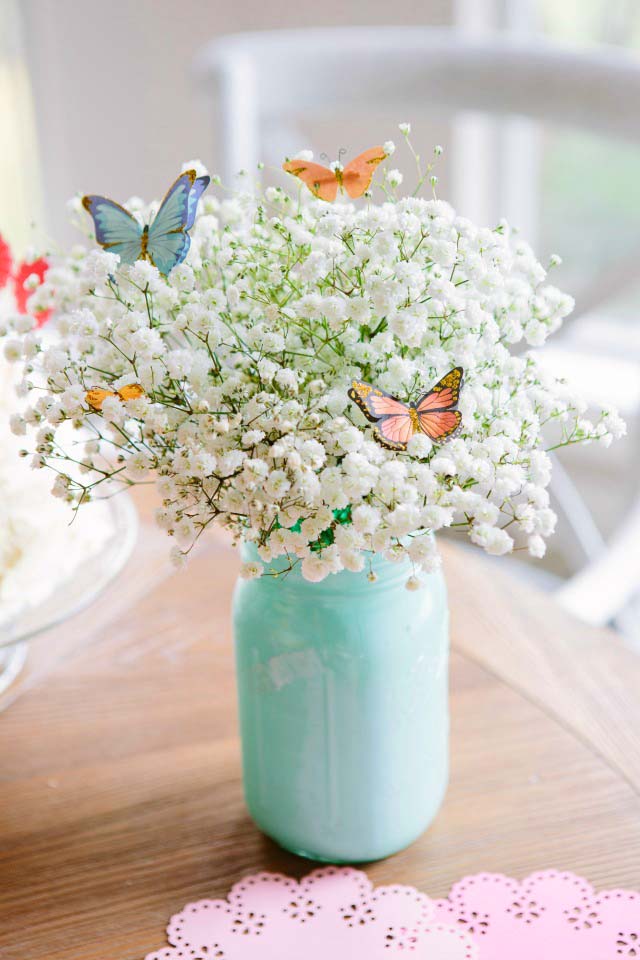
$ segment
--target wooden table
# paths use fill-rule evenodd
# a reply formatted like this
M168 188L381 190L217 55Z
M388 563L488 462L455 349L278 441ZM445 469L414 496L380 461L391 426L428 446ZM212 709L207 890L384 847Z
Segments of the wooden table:
M238 560L224 536L212 536L184 574L169 567L165 537L153 528L147 496L140 544L124 575L92 608L33 645L30 671L14 703L0 716L0 959L11 960L139 960L149 951L163 946L165 921L189 900L225 895L231 884L249 872L267 869L300 876L312 866L280 850L253 827L243 806L237 733L229 607ZM434 896L444 895L452 882L467 872L498 871L518 876L550 866L581 872L599 886L640 886L640 660L611 633L590 630L564 616L548 599L511 581L487 561L460 549L447 548L446 563L452 611L452 777L446 802L433 827L411 849L366 868L374 883L406 882Z

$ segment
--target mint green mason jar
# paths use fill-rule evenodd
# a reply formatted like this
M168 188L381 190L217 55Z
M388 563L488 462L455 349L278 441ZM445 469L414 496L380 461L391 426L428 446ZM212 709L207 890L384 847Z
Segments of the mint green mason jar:
M405 587L411 568L372 556L375 584L368 581L367 573L339 572L318 583L305 582L298 567L284 576L239 581L235 591L233 608L245 796L250 814L261 830L286 849L308 858L339 863L365 861L386 857L406 847L428 827L441 805L448 779L448 611L445 581L440 572L427 576L424 588L410 593ZM242 546L244 560L258 559L254 546ZM281 558L267 567L272 572L285 566Z

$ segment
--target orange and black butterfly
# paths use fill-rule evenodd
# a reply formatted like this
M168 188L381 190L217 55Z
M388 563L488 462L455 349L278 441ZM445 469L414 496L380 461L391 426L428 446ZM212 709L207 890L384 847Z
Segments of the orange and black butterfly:
M116 397L123 402L142 397L145 392L140 384L134 383L135 384L126 385L115 391L110 390L97 387L93 387L86 393L85 397L87 404L96 410L101 410L105 399L109 397Z
M335 170L314 162L298 159L288 161L283 164L283 169L303 181L312 193L318 198L328 202L335 201L339 189L345 191L352 200L361 197L369 187L377 165L387 158L383 147L377 146L367 150L352 160L345 166Z
M374 438L385 447L392 450L404 451L414 434L422 431L434 444L443 444L458 434L461 423L461 414L456 408L464 380L462 367L456 367L447 374L415 403L406 404L384 391L366 382L353 380L348 396L357 404L368 419L376 424L373 430Z

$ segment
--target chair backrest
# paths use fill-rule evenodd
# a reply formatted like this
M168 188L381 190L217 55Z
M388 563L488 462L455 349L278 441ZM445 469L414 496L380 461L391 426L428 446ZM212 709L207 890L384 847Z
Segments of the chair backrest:
M572 50L541 40L492 36L476 38L451 28L380 27L372 28L351 27L229 35L206 46L195 61L198 75L218 85L225 152L225 177L259 160L260 126L289 112L298 113L337 104L349 108L375 103L384 108L395 106L408 113L430 102L444 108L520 115L578 126L590 131L640 141L640 60L619 49Z

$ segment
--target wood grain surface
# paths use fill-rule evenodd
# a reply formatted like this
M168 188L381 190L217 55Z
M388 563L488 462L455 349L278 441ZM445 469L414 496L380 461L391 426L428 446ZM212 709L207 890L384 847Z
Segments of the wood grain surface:
M140 497L143 526L139 545L124 574L92 608L33 644L28 672L0 720L0 959L15 960L139 960L164 944L167 918L191 899L224 896L232 884L247 873L268 868L299 877L314 866L280 850L253 827L242 802L229 607L239 559L223 535L212 535L185 573L169 567L165 537L153 528L151 498ZM549 599L516 583L485 560L458 547L445 548L452 615L452 776L445 805L431 829L407 851L365 868L374 883L404 882L439 897L464 873L490 870L521 876L546 866L574 870L600 886L640 887L640 659L609 632L587 629L562 614Z

